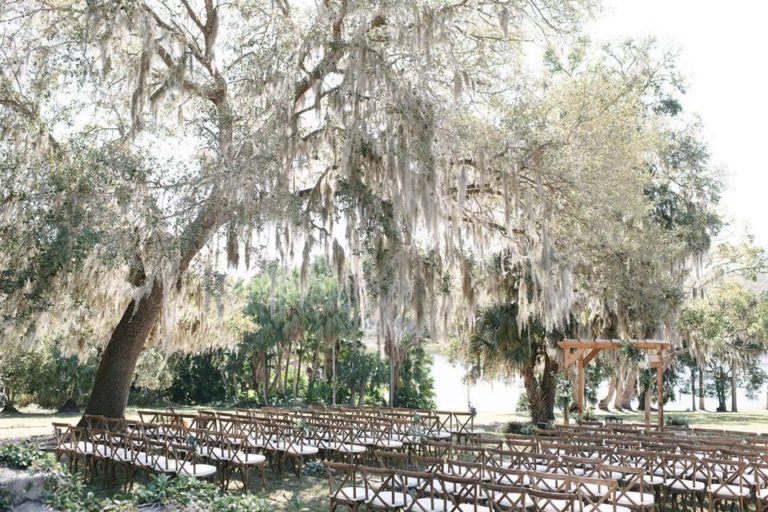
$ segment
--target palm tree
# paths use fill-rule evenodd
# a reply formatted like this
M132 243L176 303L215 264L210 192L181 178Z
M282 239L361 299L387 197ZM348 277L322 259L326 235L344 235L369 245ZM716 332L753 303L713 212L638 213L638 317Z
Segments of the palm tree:
M474 326L469 345L469 354L470 363L469 376L472 381L482 378L522 376L524 382L530 416L533 423L548 422L554 419L558 363L550 356L549 350L557 334L547 333L541 323L534 319L529 320L523 325L518 324L518 304L509 302L493 305L481 311Z
M337 346L340 339L356 336L360 331L355 313L343 303L339 303L336 298L327 297L325 301L319 304L314 312L313 331L326 348L331 347L332 387L332 404L336 406L337 384L336 366L337 356Z

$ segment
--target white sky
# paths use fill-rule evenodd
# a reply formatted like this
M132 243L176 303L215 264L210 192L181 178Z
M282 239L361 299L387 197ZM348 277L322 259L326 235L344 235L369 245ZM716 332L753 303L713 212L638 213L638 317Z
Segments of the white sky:
M768 166L766 152L768 148L768 70L766 66L768 1L754 0L603 0L604 13L595 24L591 36L596 39L617 39L654 35L661 42L679 50L681 70L687 79L688 91L684 99L684 108L699 115L703 122L714 164L725 171L727 183L721 204L726 218L732 222L731 234L741 234L746 229L756 236L756 242L768 248Z

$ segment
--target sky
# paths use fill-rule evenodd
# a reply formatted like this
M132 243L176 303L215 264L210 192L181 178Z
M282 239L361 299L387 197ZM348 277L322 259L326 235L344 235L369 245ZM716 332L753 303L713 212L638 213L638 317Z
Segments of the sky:
M722 200L722 210L731 226L727 231L729 236L737 237L746 231L754 235L756 243L768 248L768 107L768 69L765 64L766 48L766 21L768 17L768 0L603 0L604 13L591 27L591 36L596 39L619 39L652 35L662 43L678 50L680 68L687 81L688 90L684 100L686 111L700 115L712 156L712 162L726 174L726 186Z

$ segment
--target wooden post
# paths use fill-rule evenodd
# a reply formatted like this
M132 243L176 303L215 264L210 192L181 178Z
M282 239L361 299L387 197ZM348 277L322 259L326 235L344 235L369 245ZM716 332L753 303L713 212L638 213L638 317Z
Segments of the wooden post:
M663 431L664 424L663 385L663 372L664 368L663 355L663 351L660 347L657 351L658 360L657 373L657 388L658 428L659 432Z
M577 395L577 403L580 417L583 417L584 407L585 376L585 368L584 364L583 351L582 351L579 358L578 363Z
M645 411L645 423L646 427L650 427L651 406L650 405L650 384L644 392Z

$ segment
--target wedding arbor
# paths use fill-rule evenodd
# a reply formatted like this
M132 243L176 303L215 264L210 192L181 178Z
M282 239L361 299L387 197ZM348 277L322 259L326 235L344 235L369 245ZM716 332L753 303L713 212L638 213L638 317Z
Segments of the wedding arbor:
M648 356L649 367L657 369L657 379L658 429L663 429L664 422L663 401L663 378L664 356L670 345L669 341L657 340L617 340L595 339L590 340L570 339L565 339L557 344L564 350L563 368L566 370L577 364L577 374L576 397L579 414L583 414L585 390L585 368L601 351L621 349L629 345L634 348L645 352ZM645 418L646 424L650 424L650 397L646 397L645 404Z

